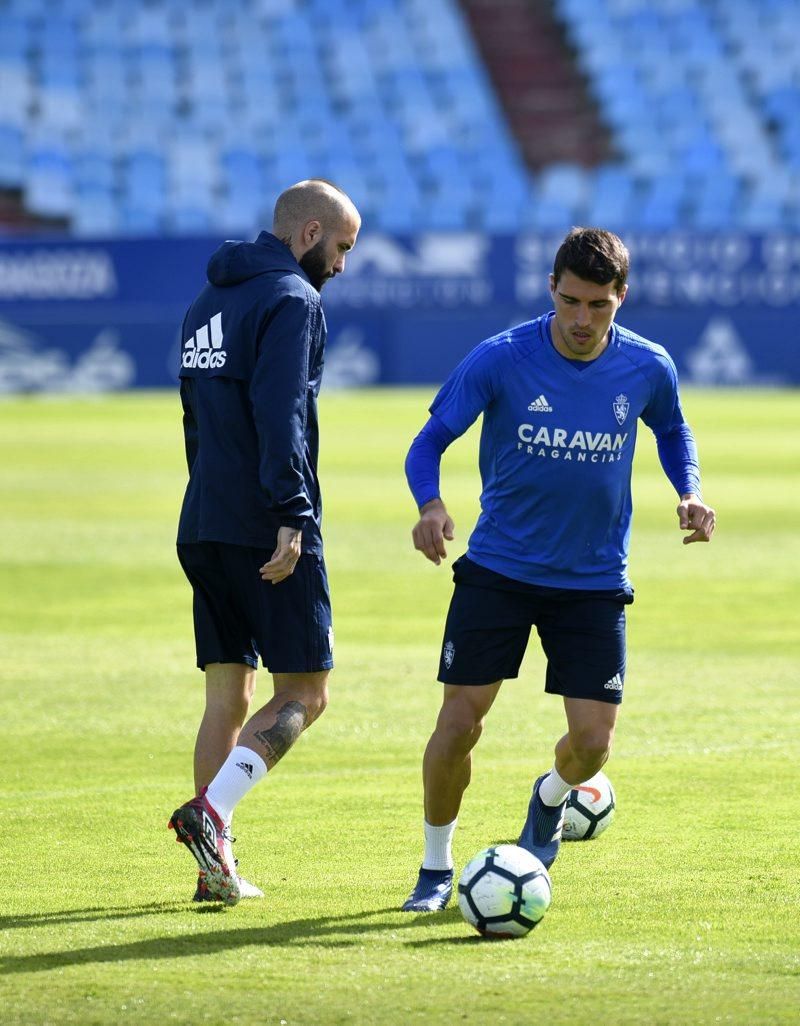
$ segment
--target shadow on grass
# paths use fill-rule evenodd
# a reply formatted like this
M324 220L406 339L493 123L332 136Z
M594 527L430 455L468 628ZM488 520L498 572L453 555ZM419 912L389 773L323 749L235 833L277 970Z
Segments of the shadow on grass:
M199 934L195 931L177 936L151 938L124 944L113 944L0 958L0 974L29 973L89 964L213 955L252 946L287 946L306 943L321 943L328 947L345 947L372 933L394 933L401 929L410 929L437 924L448 925L458 918L458 910L453 907L437 915L400 913L394 906L344 916L300 919L265 926L225 929ZM185 906L155 904L134 909L89 909L27 917L48 924L90 920L152 914L159 911L172 912ZM366 922L377 916L384 917L389 913L398 915L398 921Z
M0 931L39 926L48 926L106 920L139 918L160 913L175 913L186 909L186 902L154 902L135 906L107 907L93 907L16 915L0 916Z
M416 948L451 946L462 946L467 947L488 944L494 945L507 943L520 938L498 937L482 936L473 931L467 935L454 937L431 937L419 940L408 940L406 946Z

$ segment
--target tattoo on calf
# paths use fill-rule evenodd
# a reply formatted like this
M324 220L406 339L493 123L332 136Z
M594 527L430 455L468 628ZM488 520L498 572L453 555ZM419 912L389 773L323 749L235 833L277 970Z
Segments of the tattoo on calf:
M255 737L266 750L266 763L269 768L273 767L286 753L296 740L306 725L308 718L308 713L306 707L298 701L288 701L279 711L275 722L272 726L265 730L255 732Z

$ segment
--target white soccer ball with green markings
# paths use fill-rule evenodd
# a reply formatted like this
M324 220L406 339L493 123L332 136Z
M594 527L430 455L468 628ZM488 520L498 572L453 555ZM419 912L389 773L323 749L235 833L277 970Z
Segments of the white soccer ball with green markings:
M458 884L458 903L465 920L486 937L501 938L517 938L525 935L538 925L551 904L552 890L550 878L545 867L537 857L517 845L501 844L480 851L464 868Z

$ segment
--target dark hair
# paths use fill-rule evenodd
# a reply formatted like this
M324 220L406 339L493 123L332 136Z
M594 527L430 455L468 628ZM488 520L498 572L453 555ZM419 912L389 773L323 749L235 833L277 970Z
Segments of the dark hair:
M629 269L629 252L618 236L608 230L592 227L575 227L567 235L557 252L554 261L553 274L556 284L565 270L569 270L581 279L603 285L613 282L618 293L625 286Z

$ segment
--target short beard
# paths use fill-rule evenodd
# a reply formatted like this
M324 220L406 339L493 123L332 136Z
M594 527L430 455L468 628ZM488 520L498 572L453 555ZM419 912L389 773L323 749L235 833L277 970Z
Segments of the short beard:
M326 269L325 247L328 240L324 237L302 256L298 262L300 266L306 274L314 288L319 292L325 283L333 275Z

